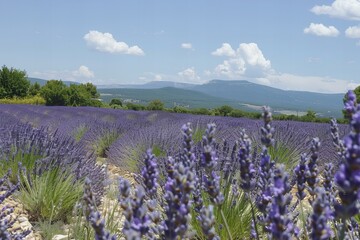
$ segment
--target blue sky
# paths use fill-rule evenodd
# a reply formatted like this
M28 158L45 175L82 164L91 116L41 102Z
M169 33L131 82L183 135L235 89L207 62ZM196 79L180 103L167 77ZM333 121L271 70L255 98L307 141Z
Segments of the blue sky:
M180 0L173 1L155 0L103 1L79 0L33 1L3 0L0 4L2 11L0 18L2 25L2 33L0 37L0 64L25 70L30 77L69 80L99 84L109 84L142 83L152 81L173 81L195 83L203 83L213 79L236 80L246 80L284 89L332 93L343 92L360 84L360 0L303 1L269 0L248 1L242 0Z

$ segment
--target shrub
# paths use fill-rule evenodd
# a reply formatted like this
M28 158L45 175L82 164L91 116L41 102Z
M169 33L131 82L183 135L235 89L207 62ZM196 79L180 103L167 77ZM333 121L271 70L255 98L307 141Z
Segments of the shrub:
M20 186L20 192L18 198L30 215L31 220L55 222L60 220L65 222L68 221L76 202L80 199L82 192L82 183L79 181L75 181L74 177L71 173L65 172L58 168L56 168L46 172L39 176L35 175L29 178L24 172L22 176L23 182Z

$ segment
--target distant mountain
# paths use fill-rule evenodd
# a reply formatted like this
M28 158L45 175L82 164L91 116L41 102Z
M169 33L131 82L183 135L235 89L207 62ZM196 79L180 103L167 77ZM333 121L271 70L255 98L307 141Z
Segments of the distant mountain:
M235 107L240 107L234 101L217 97L211 96L204 93L186 89L182 89L170 87L164 87L166 88L152 89L131 89L127 88L109 89L99 89L101 97L104 101L109 102L114 98L120 98L124 100L129 101L138 102L142 104L146 104L150 101L155 99L159 99L165 103L166 107L173 107L177 105L193 108L212 108L224 105L229 105Z
M97 85L97 86L99 89L104 88L108 89L111 88L120 88L139 89L155 89L169 87L179 88L186 89L190 89L196 86L195 84L183 83L174 82L168 81L153 81L143 84L117 84L101 85Z
M253 83L245 80L214 80L200 85L167 81L155 81L143 84L127 84L97 85L99 91L102 95L103 101L109 101L113 98L131 99L146 103L154 99L161 99L169 108L177 104L194 108L200 107L211 108L223 105L228 105L246 110L259 110L260 106L267 105L273 108L274 111L288 113L296 114L310 110L317 112L320 116L335 117L342 117L342 101L344 94L328 94L298 91L287 91L271 87ZM28 78L32 83L37 82L41 85L45 85L47 80L36 78ZM68 81L62 81L68 85L81 83Z
M34 78L28 77L28 79L32 84L36 82L40 84L41 86L45 85L48 80L38 78ZM63 83L65 83L68 87L70 84L74 84L79 85L80 83L72 81L63 81Z
M263 105L268 105L275 109L282 109L300 111L314 110L324 116L333 116L337 117L341 116L342 102L344 94L327 94L298 91L287 91L249 82L244 80L233 81L213 80L208 83L196 86L192 89L212 96L219 97L239 102L244 104Z

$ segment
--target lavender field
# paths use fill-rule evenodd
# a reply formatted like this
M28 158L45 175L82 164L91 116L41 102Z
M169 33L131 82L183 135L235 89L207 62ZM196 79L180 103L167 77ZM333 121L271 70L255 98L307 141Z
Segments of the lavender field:
M358 194L359 190L358 161L360 115L353 96L350 92L346 107L352 120L350 125L339 125L334 121L327 124L284 121L272 121L270 109L264 107L263 120L240 118L203 116L152 111L135 111L85 107L55 107L20 105L0 105L0 161L1 189L0 202L2 206L0 239L24 239L37 232L37 238L50 239L55 235L43 229L66 229L65 233L60 231L70 239L281 239L358 239ZM17 218L13 207L5 205L9 199L21 204L33 229L13 228ZM132 177L127 179L121 174L111 175L110 168Z

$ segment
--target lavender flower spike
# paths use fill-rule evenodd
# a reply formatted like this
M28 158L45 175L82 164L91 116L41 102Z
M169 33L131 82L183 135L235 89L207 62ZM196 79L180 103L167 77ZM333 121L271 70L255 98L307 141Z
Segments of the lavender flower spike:
M218 205L222 204L224 200L224 197L220 190L220 177L216 174L215 169L218 159L216 155L216 152L214 148L215 143L214 139L214 135L216 128L216 124L208 124L205 135L203 138L203 150L201 158L201 166L205 169L205 173L203 177L203 183L204 181L205 188L208 193L210 197L211 202Z
M316 193L317 193L315 201L314 201L312 206L313 210L313 212L311 216L311 234L310 232L311 239L318 240L330 239L333 233L328 223L331 220L332 216L332 212L331 212L329 203L324 189L322 188L316 188Z
M306 177L305 174L308 170L306 163L307 159L306 154L302 154L301 157L299 164L295 167L294 172L294 173L296 177L297 191L296 195L297 197L300 201L304 199L306 195L305 190Z
M345 161L341 164L339 169L335 175L335 182L339 189L339 196L341 200L341 203L335 204L335 208L336 216L347 219L359 213L359 209L360 183L360 119L360 111L359 111L352 115L352 119L350 124L352 129L350 133L345 137L344 142L346 148Z
M243 190L247 191L251 191L255 186L255 168L253 162L252 164L251 147L251 142L250 138L246 135L245 130L242 130L240 133L238 158L240 165L240 175L241 179L240 186Z
M215 226L215 219L213 210L214 206L213 205L209 205L208 207L204 206L202 209L198 220L201 224L202 229L203 233L204 234L206 239L213 240L220 240L219 236L216 234L214 226Z
M340 139L338 125L336 119L331 119L331 134L333 141L333 145L336 147L338 155L340 156L343 161L345 158L346 148L342 139Z
M151 198L155 198L157 194L157 190L159 186L157 182L159 173L158 174L157 162L156 158L152 153L151 149L150 149L146 151L146 156L144 160L144 166L141 172L142 178L143 176L144 187L146 192Z
M319 172L317 164L319 148L320 146L320 142L318 138L313 138L311 142L311 146L310 151L311 149L311 155L307 166L306 179L309 188L308 188L310 195L315 196L316 194L315 190L317 186L319 181L319 177L318 174Z
M272 196L271 209L267 220L270 224L270 231L271 239L283 239L281 240L293 239L294 234L297 232L295 227L292 221L289 210L289 205L292 198L290 193L291 187L289 184L288 176L284 170L284 166L280 164L279 168L275 168L273 178L273 184L271 188Z
M270 123L272 120L272 116L270 107L264 106L263 109L263 114L262 114L264 122L264 127L261 128L261 135L262 133L261 141L264 146L268 148L269 147L273 145L274 143L273 135L275 130L271 127Z
M346 99L344 102L344 110L346 114L346 116L345 117L350 120L352 119L352 115L359 110L359 106L357 105L357 101L355 93L351 90L349 90L346 95Z

